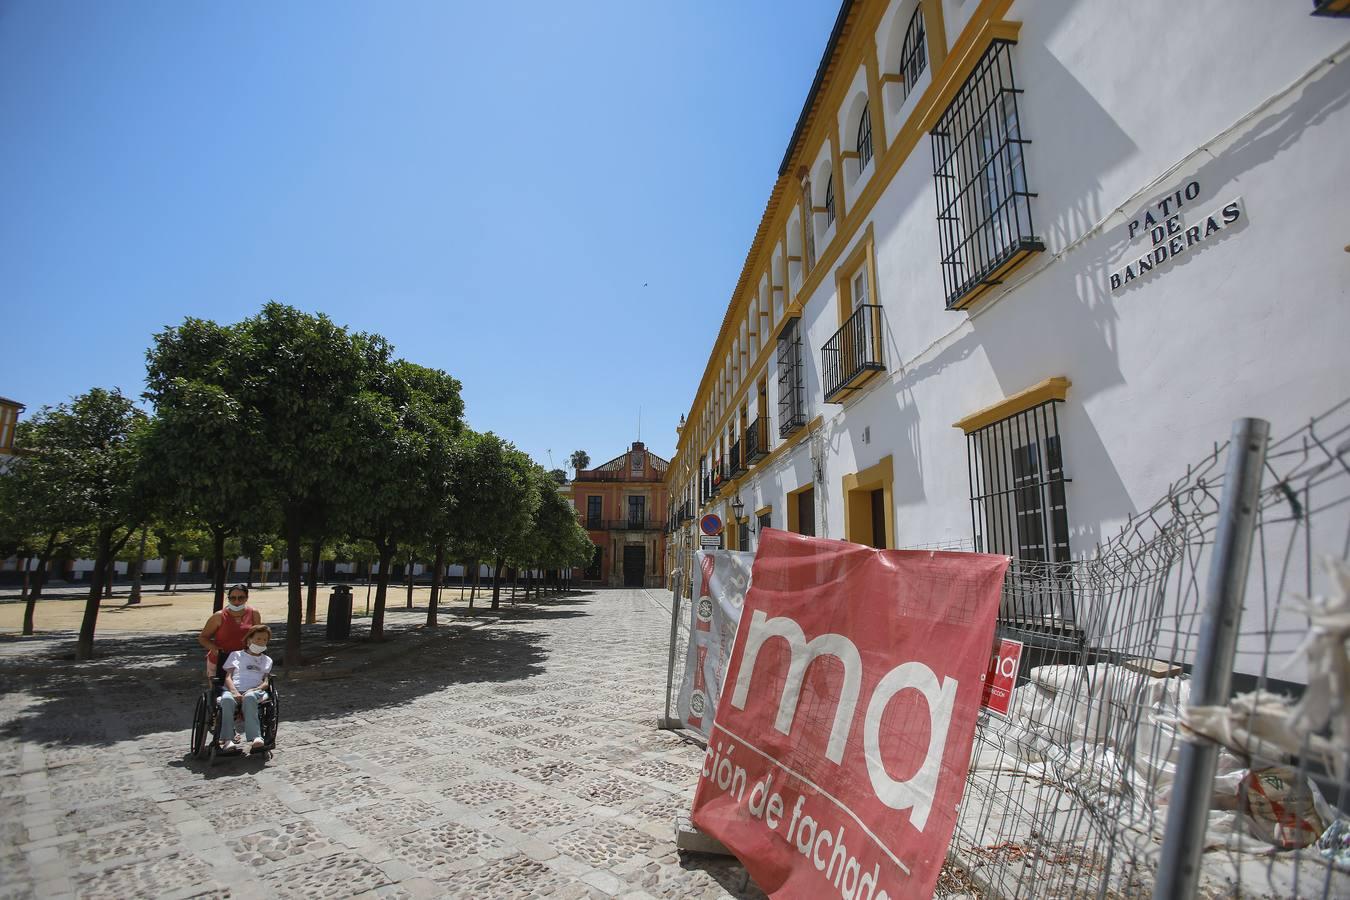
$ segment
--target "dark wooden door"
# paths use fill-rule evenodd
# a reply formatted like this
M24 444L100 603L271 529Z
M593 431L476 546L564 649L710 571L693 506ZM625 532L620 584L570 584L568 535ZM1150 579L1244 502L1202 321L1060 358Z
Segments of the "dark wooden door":
M644 587L645 559L645 546L625 546L623 553L623 574L625 587Z

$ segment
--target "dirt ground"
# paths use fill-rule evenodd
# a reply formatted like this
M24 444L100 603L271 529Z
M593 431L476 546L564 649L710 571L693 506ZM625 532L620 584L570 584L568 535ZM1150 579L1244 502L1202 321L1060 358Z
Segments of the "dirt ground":
M167 594L156 589L144 590L140 605L128 606L126 588L119 588L113 597L102 602L98 619L98 633L125 631L179 632L199 629L210 615L213 595L209 590L185 590ZM36 631L73 631L79 629L85 605L85 597L42 598L37 604L34 619ZM264 621L272 623L286 621L287 593L284 587L271 586L266 589L254 587L249 602L261 611ZM0 634L21 632L25 603L10 601L0 604ZM456 586L441 591L441 607L467 608L469 594ZM354 618L366 616L366 588L361 585L353 587ZM317 622L325 621L331 585L320 585L317 600ZM402 607L406 604L406 586L390 587L388 605ZM431 591L427 586L413 589L414 605L425 609ZM475 609L486 608L490 603L490 585L485 593L480 587ZM510 589L504 585L502 596L504 602L509 601ZM373 604L374 590L372 586L369 600Z

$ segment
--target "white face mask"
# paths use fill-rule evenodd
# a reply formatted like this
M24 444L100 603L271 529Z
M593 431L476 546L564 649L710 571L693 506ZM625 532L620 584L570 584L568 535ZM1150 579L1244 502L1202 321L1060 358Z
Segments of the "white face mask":
M267 645L252 643L247 646L250 652L256 655L260 655L264 653L267 648Z
M241 612L245 610L248 601L246 601L237 605L231 602L227 604L230 611L235 612Z

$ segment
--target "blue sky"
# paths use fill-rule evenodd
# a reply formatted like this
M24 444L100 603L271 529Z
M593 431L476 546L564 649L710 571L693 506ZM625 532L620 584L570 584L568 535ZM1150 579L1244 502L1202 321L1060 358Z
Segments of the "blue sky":
M236 322L272 298L390 338L401 356L461 378L470 425L504 435L544 464L585 448L597 463L622 451L638 432L657 454L673 452L677 417L687 409L838 8L834 2L544 3L105 3L0 0L0 303L4 308L0 393L37 409L97 385L140 393L151 334L189 315Z

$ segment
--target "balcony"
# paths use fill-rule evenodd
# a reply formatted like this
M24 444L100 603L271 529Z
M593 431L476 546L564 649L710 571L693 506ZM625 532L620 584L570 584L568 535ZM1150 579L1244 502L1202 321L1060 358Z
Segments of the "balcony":
M732 444L729 453L729 475L733 478L746 471L746 467L743 463L741 457L741 441L738 440Z
M626 469L618 470L589 469L578 472L573 481L577 483L586 482L659 482L664 480L665 472L649 465L639 472L634 473Z
M651 518L638 518L630 517L614 520L604 520L602 528L596 530L619 531L666 531L667 524Z
M677 510L677 525L692 521L693 515L692 504L686 499Z
M858 390L878 372L885 371L881 350L881 306L876 304L864 304L859 306L844 324L826 343L822 349L822 365L825 402L843 402L842 395Z
M744 439L744 450L745 462L747 467L764 458L768 453L768 423L764 417L760 417L750 424Z
M716 461L713 466L711 476L711 491L709 498L715 497L730 480L729 470L725 461Z

